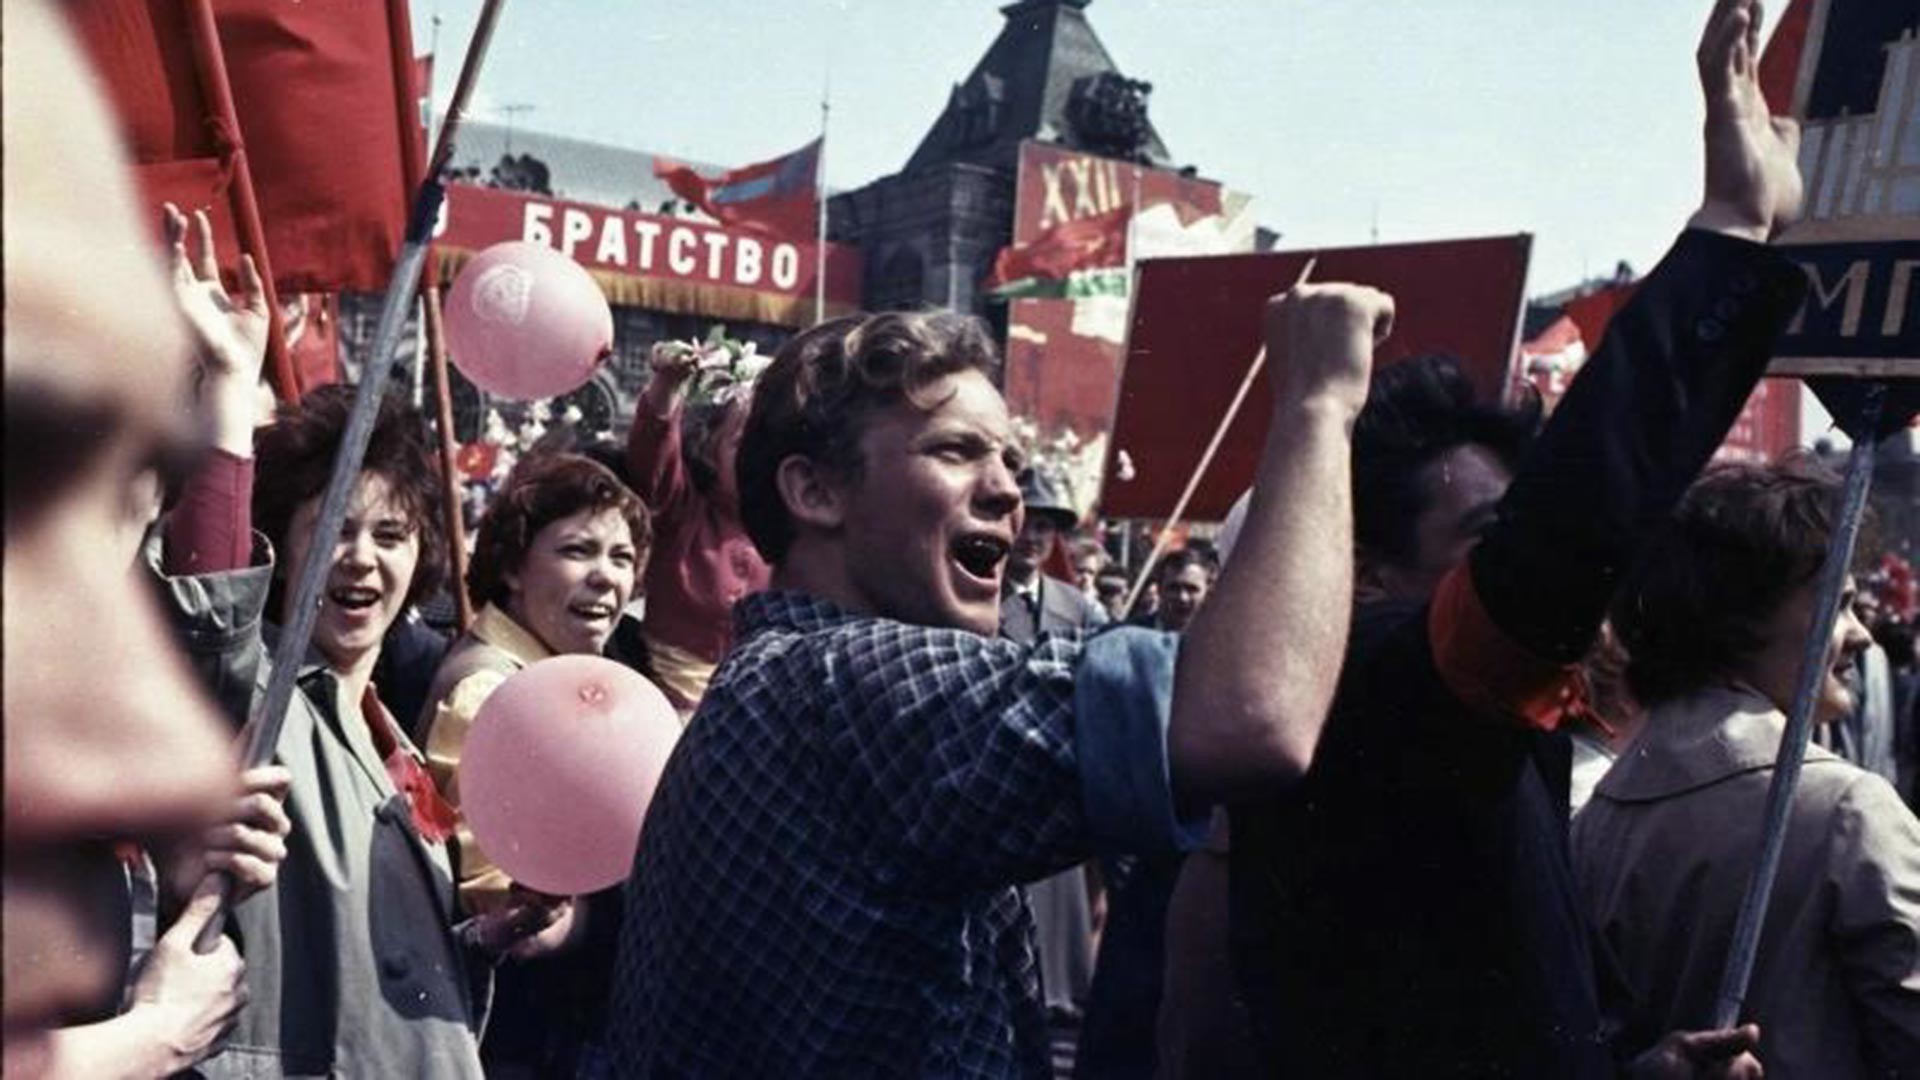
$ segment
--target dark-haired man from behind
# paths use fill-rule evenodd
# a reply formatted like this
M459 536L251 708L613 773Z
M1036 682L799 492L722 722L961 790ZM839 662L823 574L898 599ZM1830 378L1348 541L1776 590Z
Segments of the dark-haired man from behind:
M1754 1029L1670 1035L1654 1048L1614 1042L1602 1021L1603 978L1609 970L1578 907L1566 848L1570 747L1555 729L1572 703L1579 662L1592 644L1614 589L1730 428L1806 290L1804 276L1763 242L1799 212L1795 129L1770 118L1756 83L1758 12L1753 0L1719 0L1697 53L1707 106L1705 199L1682 236L1619 316L1509 483L1500 457L1471 444L1421 461L1418 439L1391 473L1437 500L1457 501L1447 529L1412 536L1414 557L1364 550L1375 529L1356 500L1363 561L1383 564L1357 587L1378 597L1357 613L1339 692L1312 770L1302 784L1232 811L1233 956L1266 1069L1287 1077L1461 1076L1588 1077L1753 1069ZM1355 435L1357 452L1403 418L1382 412L1362 419L1379 430ZM1356 462L1356 485L1369 487L1368 463Z
M1343 647L1350 596L1348 429L1364 397L1374 342L1391 320L1391 299L1368 288L1304 285L1267 305L1268 355L1275 357L1274 418L1233 580L1238 592L1209 606L1179 640L1128 627L1091 638L1043 634L1030 646L999 638L1002 566L1023 518L1012 422L992 380L998 361L978 324L947 314L857 316L821 325L788 343L761 379L738 458L743 520L774 568L773 588L737 606L735 642L661 779L632 876L610 1028L618 1032L614 1066L622 1076L1047 1076L1049 1067L1029 915L1016 887L1106 850L1167 848L1192 835L1200 806L1292 783L1309 765Z

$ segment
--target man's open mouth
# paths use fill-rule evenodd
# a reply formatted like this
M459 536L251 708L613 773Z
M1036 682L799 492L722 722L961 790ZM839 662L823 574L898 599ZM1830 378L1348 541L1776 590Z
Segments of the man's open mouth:
M969 574L980 579L989 580L995 577L1011 549L1010 543L1004 538L993 534L977 533L962 536L954 541L951 548L952 557Z
M590 621L597 620L611 620L616 613L616 608L611 603L595 602L578 602L568 606L569 612L579 618Z

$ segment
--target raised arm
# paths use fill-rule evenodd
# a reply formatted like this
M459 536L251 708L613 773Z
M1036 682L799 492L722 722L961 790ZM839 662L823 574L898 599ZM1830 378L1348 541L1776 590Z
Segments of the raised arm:
M682 457L679 419L688 385L698 368L699 357L697 351L679 342L662 342L653 345L648 362L653 376L639 399L628 439L628 460L630 473L638 493L656 515L684 494L688 480Z
M1169 743L1176 789L1188 801L1223 801L1304 775L1315 750L1335 689L1346 643L1352 597L1351 428L1367 394L1374 347L1392 325L1393 301L1386 294L1357 285L1300 285L1268 302L1264 328L1274 396L1273 417L1240 539L1212 594L1187 631L1176 670Z
M189 256L189 220L170 203L165 209L175 300L200 341L197 398L211 425L212 451L188 481L164 532L164 566L169 575L198 574L243 568L251 562L250 504L253 479L252 464L257 395L267 343L268 315L264 289L251 257L240 257L242 295L235 301L220 282L209 219L204 211L195 211L191 233L198 243L198 258Z
M1772 343L1792 315L1806 286L1798 269L1761 243L1798 214L1802 190L1796 167L1797 127L1768 115L1756 79L1758 6L1751 0L1719 0L1703 35L1697 58L1706 101L1704 198L1688 229L1611 324L1593 359L1583 368L1503 500L1497 520L1471 558L1470 578L1457 571L1436 596L1436 613L1480 606L1500 632L1547 664L1571 665L1588 650L1618 581L1725 436L1768 363ZM1500 702L1475 700L1474 686L1495 685L1460 669L1465 651L1450 652L1436 621L1436 654L1448 683L1473 703L1499 708Z

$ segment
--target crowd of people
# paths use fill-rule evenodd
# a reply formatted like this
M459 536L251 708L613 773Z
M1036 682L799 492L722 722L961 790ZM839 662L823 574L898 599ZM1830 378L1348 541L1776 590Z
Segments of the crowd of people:
M1739 1021L1716 1025L1716 999L1836 521L1838 479L1809 457L1735 468L1708 465L1806 293L1805 276L1765 242L1800 211L1796 128L1770 116L1757 88L1758 4L1715 0L1697 55L1706 108L1703 201L1554 411L1479 400L1456 359L1430 355L1374 369L1395 300L1368 286L1303 281L1265 304L1270 426L1252 487L1218 535L1129 568L1016 438L985 327L952 312L875 313L820 323L761 360L664 342L624 447L544 448L521 457L480 516L463 580L452 582L428 424L404 403L383 400L336 536L314 530L357 391L329 386L260 413L267 301L249 259L223 284L208 217L168 206L156 254L93 88L49 4L6 5L5 1071L18 1076L449 1077L1009 1076L1920 1077L1920 822L1913 816L1917 605L1910 567L1875 553L1832 628L1778 882ZM683 719L625 884L580 897L529 890L494 864L464 824L458 765L480 707L517 671L564 654L609 655L657 682ZM302 569L323 559L325 585L271 766L239 771L234 748L259 714ZM461 588L478 614L451 642L435 636L418 609Z

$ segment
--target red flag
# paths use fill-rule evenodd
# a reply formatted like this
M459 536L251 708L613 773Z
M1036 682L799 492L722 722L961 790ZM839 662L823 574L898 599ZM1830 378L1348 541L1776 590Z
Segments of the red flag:
M992 272L983 283L984 288L994 290L1025 280L1062 280L1074 271L1115 267L1123 264L1126 257L1126 234L1132 211L1131 206L1122 206L1106 213L1061 223L1025 245L1009 245L997 254Z
M462 444L455 460L456 467L463 476L472 481L484 481L492 475L498 460L499 446L485 441Z
M329 294L301 294L288 303L285 315L289 353L301 387L306 390L340 381L340 349L338 296Z
M785 156L736 169L711 179L700 176L689 166L664 158L656 158L654 172L678 195L722 223L788 239L810 238L818 233L818 170L822 140L817 139Z
M1772 113L1779 116L1791 115L1794 107L1794 91L1811 23L1814 5L1813 0L1791 0L1761 56L1758 72L1758 81Z
M355 4L290 4L273 0L220 0L214 18L235 116L224 118L206 93L186 5L172 0L77 0L65 7L115 106L146 197L210 209L229 270L240 249L232 241L235 208L230 201L234 152L244 146L275 281L286 292L383 289L400 245L413 186L424 166L415 116L414 70L405 0Z

